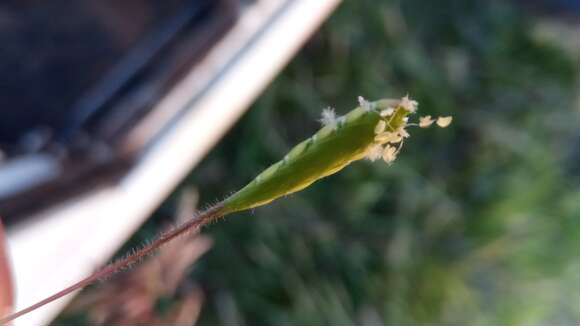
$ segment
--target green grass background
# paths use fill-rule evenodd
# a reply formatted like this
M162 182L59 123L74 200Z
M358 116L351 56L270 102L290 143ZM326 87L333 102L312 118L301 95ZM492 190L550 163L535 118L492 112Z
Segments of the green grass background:
M373 99L409 94L420 102L420 114L454 115L454 123L447 129L414 130L395 164L359 162L303 191L251 212L238 214L205 229L215 240L213 249L195 266L190 277L203 286L207 297L199 325L580 325L580 110L577 104L577 58L561 49L557 42L540 37L537 31L542 19L506 1L416 0L399 1L347 0L184 183L201 189L202 203L214 202L249 182L261 170L282 157L292 145L309 136L317 129L320 109L331 104L342 114L355 107L358 94ZM149 238L174 205L171 198L134 241Z

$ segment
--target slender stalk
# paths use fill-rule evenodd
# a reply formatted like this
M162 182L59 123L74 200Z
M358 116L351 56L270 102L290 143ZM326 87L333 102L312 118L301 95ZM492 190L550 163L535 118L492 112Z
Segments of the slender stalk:
M160 234L156 239L138 250L104 267L78 282L66 288L43 300L24 309L0 319L0 325L5 324L19 317L37 309L75 291L83 288L101 279L105 279L120 271L125 269L138 262L143 258L157 251L161 246L182 235L199 231L202 227L224 215L223 205L221 203L200 213L190 220L170 230Z
M416 111L418 103L406 96L399 100L385 99L373 102L369 102L360 97L358 107L341 117L335 117L333 109L323 111L323 128L311 137L295 146L283 159L269 167L243 188L229 197L219 204L201 213L191 220L176 228L162 234L155 240L122 259L116 261L77 283L34 305L0 320L0 324L6 323L72 292L82 288L100 279L109 277L115 273L128 267L142 258L157 250L160 246L185 233L196 231L211 221L228 214L264 205L279 198L301 190L320 179L340 171L352 162L366 158L373 161L381 158L390 165L395 160L402 146L404 138L409 138L406 126L418 126L424 129L435 122L439 127L446 127L451 123L452 117L440 117L435 121L429 116L420 118L419 124L408 123L408 116Z

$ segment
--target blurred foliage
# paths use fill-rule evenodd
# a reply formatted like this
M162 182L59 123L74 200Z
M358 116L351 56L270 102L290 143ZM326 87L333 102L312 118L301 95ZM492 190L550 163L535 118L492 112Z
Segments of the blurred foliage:
M239 214L205 230L215 240L213 249L197 264L191 275L204 286L206 301L200 325L580 325L580 190L578 160L580 156L579 111L576 104L577 63L555 44L537 38L533 32L538 19L505 1L419 0L395 1L347 0L239 122L187 180L202 190L202 202L212 202L243 186L265 167L282 157L294 143L311 135L318 127L317 119L322 108L333 104L341 114L355 107L358 94L373 99L410 94L420 102L420 114L454 115L454 123L446 130L415 130L395 165L358 163L302 192L246 214Z
M320 109L332 103L343 114L355 106L358 94L373 99L410 94L419 101L421 114L454 114L455 122L449 130L416 130L396 163L390 167L384 164L358 163L304 191L249 214L241 214L207 230L215 238L215 246L195 272L206 288L208 299L200 325L249 325L489 325L580 324L580 280L580 188L578 177L579 112L574 109L577 64L555 45L534 38L535 19L503 1L350 1L346 1L238 124L189 179L202 189L206 203L242 186L266 166L280 158L296 142L309 136L316 128Z

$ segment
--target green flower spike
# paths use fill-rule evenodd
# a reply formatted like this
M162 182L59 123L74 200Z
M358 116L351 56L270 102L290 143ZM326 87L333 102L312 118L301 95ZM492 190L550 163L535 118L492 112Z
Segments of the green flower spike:
M0 319L0 324L6 323L70 293L89 285L98 280L106 278L124 269L157 250L161 246L181 235L198 231L202 227L228 214L264 205L280 197L302 190L316 181L339 171L354 161L366 158L372 161L381 159L390 164L395 160L401 149L405 139L410 136L407 130L408 126L428 127L434 123L443 128L451 123L452 117L440 117L435 120L428 116L421 117L418 123L409 123L409 115L416 113L418 103L406 96L401 99L384 99L370 103L359 96L359 106L344 116L337 118L332 108L323 109L321 121L324 126L313 136L297 145L280 161L269 167L243 188L220 203L194 216L191 220L160 235L152 242L136 250L127 256L108 265L82 280L55 294L25 309Z
M381 158L389 164L395 160L402 147L405 138L409 137L406 127L418 124L408 124L408 116L416 112L418 103L405 96L401 100L385 99L370 103L359 96L359 106L344 116L336 118L332 108L323 110L321 121L324 127L311 137L297 145L280 161L270 166L245 187L225 200L223 204L224 214L264 205L280 197L302 190L314 182L339 171L352 162L365 158L374 161ZM430 116L420 118L419 127L427 127L433 123ZM451 117L437 119L438 126L445 127L451 122Z

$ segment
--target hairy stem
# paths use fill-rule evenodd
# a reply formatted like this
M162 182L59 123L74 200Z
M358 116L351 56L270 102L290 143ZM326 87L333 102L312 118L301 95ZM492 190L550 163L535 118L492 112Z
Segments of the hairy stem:
M243 188L214 207L203 212L191 220L176 228L162 234L152 242L124 258L109 265L81 281L30 307L0 320L0 325L5 323L40 307L74 291L82 288L101 278L106 278L140 260L179 235L192 231L198 231L201 227L214 220L225 215L264 205L276 199L301 190L318 180L337 172L353 162L365 158L373 160L381 158L389 164L394 161L403 143L403 139L410 137L406 129L408 125L408 116L416 111L418 103L406 96L399 100L385 99L373 102L369 102L359 97L359 106L341 118L335 118L332 110L328 110L322 115L325 126L312 136L294 147L283 159L269 167ZM436 122L439 127L446 127L451 123L452 117L439 117ZM418 125L422 127L427 127L436 121L429 116L422 117Z
M161 234L153 241L125 257L111 263L87 277L43 300L24 309L0 319L0 324L5 324L19 317L35 310L41 307L75 291L83 288L101 279L105 279L121 271L138 262L143 258L155 252L162 246L179 236L194 232L198 232L202 227L224 215L223 204L220 203L200 213L188 221L172 229Z

